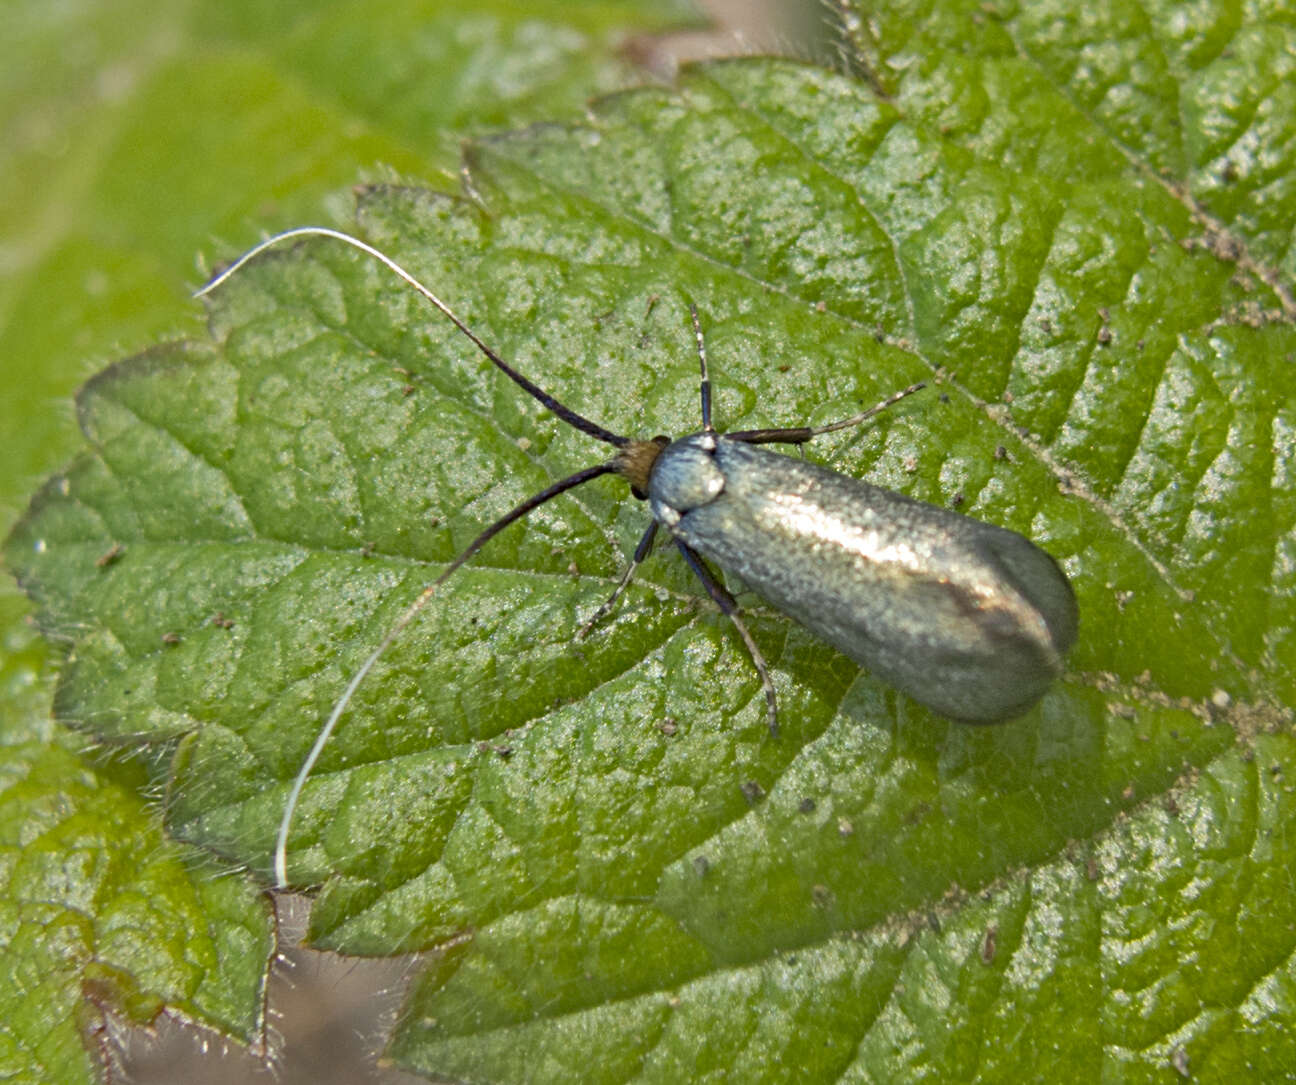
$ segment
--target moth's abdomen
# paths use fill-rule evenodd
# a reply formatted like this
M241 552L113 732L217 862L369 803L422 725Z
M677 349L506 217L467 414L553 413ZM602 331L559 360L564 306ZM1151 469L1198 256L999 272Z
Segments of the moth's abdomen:
M1022 536L793 458L703 433L675 442L662 453L651 480L654 512L678 538L742 580L753 591L883 679L944 716L972 722L993 722L1020 714L1035 704L1062 670L1064 656L1077 635L1077 610L1071 586L1053 558Z

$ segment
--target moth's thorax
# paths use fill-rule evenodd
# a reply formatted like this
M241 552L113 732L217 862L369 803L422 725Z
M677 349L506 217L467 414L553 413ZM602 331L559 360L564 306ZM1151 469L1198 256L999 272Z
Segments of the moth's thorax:
M712 432L701 432L677 439L664 448L653 466L648 490L654 517L669 527L673 527L684 513L711 503L725 490L726 477L715 457L718 445L726 439Z

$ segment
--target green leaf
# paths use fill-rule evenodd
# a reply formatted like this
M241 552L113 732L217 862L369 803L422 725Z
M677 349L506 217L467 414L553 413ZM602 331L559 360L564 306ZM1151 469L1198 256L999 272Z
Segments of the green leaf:
M39 728L12 717L4 721L0 760L0 881L0 1074L13 1080L52 1082L98 1081L101 1060L112 1052L108 1015L136 1024L149 1025L163 1012L178 1014L221 1034L265 1050L264 986L272 944L268 901L246 879L221 873L196 850L166 841L155 817L113 772L92 768L69 750L39 737Z
M215 236L246 236L249 222L290 224L320 217L320 202L364 172L388 178L396 173L452 184L459 138L465 131L526 122L580 110L590 94L624 85L634 71L615 51L629 33L677 25L691 17L683 3L645 5L626 0L579 4L448 3L444 0L210 5L164 0L62 9L36 0L8 5L0 64L0 233L7 241L0 277L0 357L11 360L0 405L0 431L10 436L0 502L16 509L34 483L75 452L80 441L70 412L55 410L101 361L196 325L186 280L197 250ZM21 612L10 600L1 600L0 621L9 627ZM345 214L346 198L332 201Z
M697 428L697 382L686 303L701 307L722 428L830 421L922 376L938 381L930 394L809 451L841 470L1026 533L1060 559L1075 584L1083 623L1067 676L1030 716L997 728L968 728L932 717L752 598L742 597L779 689L783 733L773 741L744 648L668 551L655 556L605 626L579 641L578 627L608 594L647 516L613 481L596 482L498 537L439 594L364 683L306 787L288 844L293 881L319 886L311 937L344 953L432 952L391 1043L397 1061L431 1075L484 1080L1036 1078L1069 1076L1279 1078L1293 1069L1292 708L1296 671L1292 206L1271 196L1294 174L1273 80L1228 82L1242 58L1291 56L1296 26L1281 10L1172 12L1113 3L1091 13L950 3L894 6L846 29L862 79L769 59L698 67L675 86L605 98L585 120L476 141L464 160L470 198L381 185L361 194L357 229L435 288L488 343L565 403L616 431L642 436ZM73 642L57 709L104 740L176 744L165 774L173 833L265 873L288 786L345 683L414 596L483 528L527 495L606 454L525 397L380 265L321 241L262 257L216 294L209 339L155 348L94 378L77 401L89 448L40 492L5 550L49 633ZM1222 153L1234 164L1226 198L1202 180Z
M58 7L39 2L8 4L0 52L0 233L6 240L0 279L0 354L6 365L0 416L7 458L0 489L6 532L33 483L81 447L72 411L57 407L102 359L199 323L184 280L195 252L215 235L244 235L250 223L320 217L320 201L367 170L370 176L416 175L445 184L457 163L457 133L580 110L590 94L622 85L635 71L617 52L628 33L661 28L690 17L679 5L592 4L472 4L470 14L445 3L192 4L164 2ZM103 1025L113 1015L136 1024L175 1014L263 1051L262 988L273 944L270 913L242 878L216 877L193 850L162 846L156 789L133 774L76 756L84 745L50 723L51 658L22 620L28 610L13 591L0 598L0 756L19 785L3 794L8 844L21 875L5 885L0 953L6 1030L0 1040L0 1075L20 1080L91 1080L116 1057ZM67 877L53 877L58 846L68 849ZM144 756L166 763L172 751L160 746ZM133 921L142 943L135 947L123 932ZM406 52L396 65L392 43Z
M34 0L6 5L6 33L0 51L0 235L6 239L6 260L0 276L0 356L25 362L7 373L8 394L0 403L0 430L24 436L10 451L13 474L47 474L77 447L72 419L46 408L85 379L88 363L195 325L186 282L197 250L216 236L245 236L250 225L320 218L320 202L367 171L370 177L398 174L452 184L462 134L579 112L591 94L622 87L636 72L616 51L629 34L680 25L692 15L682 0L646 5L633 0L528 3L409 0L196 4L178 0L146 0L62 9Z

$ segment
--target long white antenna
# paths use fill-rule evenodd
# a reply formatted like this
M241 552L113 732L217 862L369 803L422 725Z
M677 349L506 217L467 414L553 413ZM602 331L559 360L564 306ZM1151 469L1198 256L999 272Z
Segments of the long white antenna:
M483 530L415 600L410 604L349 681L292 782L279 826L274 851L274 870L277 886L287 888L287 839L305 783L357 689L386 650L432 598L441 585L499 531L551 499L594 478L623 470L622 460L616 459L581 470L534 494ZM444 314L491 362L548 409L579 430L620 449L631 445L629 438L614 434L569 408L516 371L475 334L441 299L389 256L356 237L328 227L308 226L291 229L273 236L255 246L194 294L201 298L216 289L248 263L269 248L298 237L325 237L343 242L378 260Z
M425 606L449 577L476 554L494 535L548 501L594 478L618 471L615 462L594 465L558 481L522 502L486 528L452 560L448 567L409 604L379 644L369 655L344 689L297 774L291 787L277 835L274 858L276 881L280 888L287 888L286 851L290 826L305 783L329 738L360 684L387 649Z
M431 598L441 581L426 587L404 612L390 631L366 659L348 683L296 775L288 796L277 834L274 855L274 871L277 886L287 888L287 838L304 785L355 692L386 650ZM356 237L328 227L306 226L288 230L270 237L241 256L195 293L194 298L204 297L222 285L251 261L268 249L291 239L303 237L328 237L345 243L376 259L417 291L472 338L477 340L443 301L402 266L381 251Z
M617 448L625 448L631 443L629 438L613 433L568 407L514 369L461 320L450 307L406 269L378 249L351 235L329 227L305 226L291 229L272 236L251 249L194 294L195 298L204 297L221 285L250 261L268 249L285 241L302 237L325 237L340 241L376 259L413 288L452 322L492 363L529 394L561 419L580 431Z
M409 272L390 257L357 237L332 228L319 226L304 226L287 230L269 237L241 256L193 294L195 298L204 297L222 285L246 265L266 250L294 238L312 236L329 237L343 242L375 258L410 285L464 330L461 322L445 303Z
M274 868L276 883L279 888L287 888L287 840L294 814L306 781L356 690L386 650L430 600L444 579L444 576L425 588L407 608L384 638L365 660L346 686L298 771L288 795L277 834L274 855Z

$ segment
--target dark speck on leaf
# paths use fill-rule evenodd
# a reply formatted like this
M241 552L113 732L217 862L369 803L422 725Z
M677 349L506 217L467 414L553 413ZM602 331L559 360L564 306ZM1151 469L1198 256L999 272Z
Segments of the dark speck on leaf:
M95 563L98 568L105 568L114 564L125 554L125 548L119 543L115 542L107 551L97 558Z
M986 928L983 936L980 953L982 962L987 965L993 962L997 951L997 938L998 930L997 925L992 924Z

